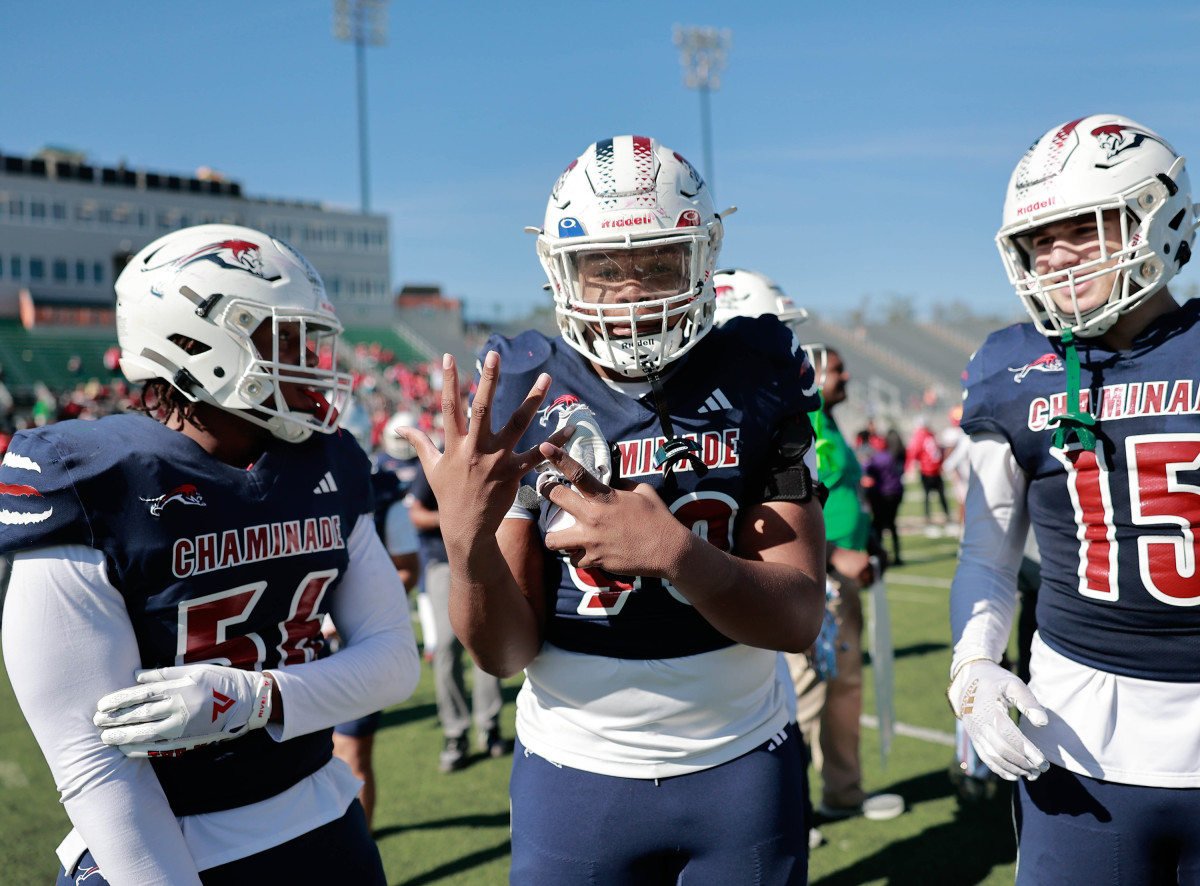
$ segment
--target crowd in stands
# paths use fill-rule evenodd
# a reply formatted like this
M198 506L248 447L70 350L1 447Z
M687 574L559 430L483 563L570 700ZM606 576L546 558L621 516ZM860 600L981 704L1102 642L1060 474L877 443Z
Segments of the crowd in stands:
M343 361L353 373L355 396L371 417L371 448L379 449L385 423L398 411L414 414L420 428L439 441L441 430L441 368L435 363L396 363L392 352L377 343L360 343L343 352ZM4 451L14 431L71 419L98 419L105 416L142 409L142 391L119 378L81 380L74 387L54 389L40 381L29 391L11 391L4 382L4 372L0 366L0 452ZM321 360L327 363L330 355L326 351Z

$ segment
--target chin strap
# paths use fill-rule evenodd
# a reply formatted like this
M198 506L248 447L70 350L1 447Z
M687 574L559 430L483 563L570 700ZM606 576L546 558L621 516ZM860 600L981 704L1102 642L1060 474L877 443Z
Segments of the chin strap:
M659 375L654 371L647 369L645 375L650 384L660 422L666 441L656 450L653 460L653 467L662 469L664 474L664 482L668 490L674 491L678 485L673 471L679 463L685 461L691 464L698 477L703 477L709 470L699 456L699 446L693 441L676 436L666 406L665 392Z
M1082 449L1091 451L1096 448L1095 419L1093 415L1080 409L1080 369L1074 334L1071 330L1063 330L1061 337L1064 345L1067 376L1067 411L1050 419L1048 425L1054 428L1053 447L1061 449L1065 448L1070 434L1075 434Z

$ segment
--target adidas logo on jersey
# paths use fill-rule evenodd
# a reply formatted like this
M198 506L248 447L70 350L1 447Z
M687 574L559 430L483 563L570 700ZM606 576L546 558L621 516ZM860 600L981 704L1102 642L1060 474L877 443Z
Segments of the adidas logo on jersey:
M698 411L700 414L729 410L733 408L732 404L718 387L712 393Z
M313 490L313 494L320 494L334 492L338 490L336 483L331 473L327 471L321 481Z

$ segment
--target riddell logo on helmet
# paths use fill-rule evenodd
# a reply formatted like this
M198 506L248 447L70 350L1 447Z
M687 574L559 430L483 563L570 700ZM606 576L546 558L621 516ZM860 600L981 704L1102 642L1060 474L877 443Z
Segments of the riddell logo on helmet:
M1058 202L1056 197L1052 196L1044 200L1036 201L1026 206L1018 208L1016 214L1020 216L1039 210L1048 208L1054 205Z
M600 225L601 229L605 229L650 224L656 221L652 215L643 215L641 216L634 216L617 219L611 219L603 221Z

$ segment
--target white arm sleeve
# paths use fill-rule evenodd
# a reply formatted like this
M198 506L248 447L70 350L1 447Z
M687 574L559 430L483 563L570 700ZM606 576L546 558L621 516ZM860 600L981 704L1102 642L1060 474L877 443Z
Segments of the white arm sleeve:
M277 679L284 710L283 723L270 723L265 727L271 736L280 741L358 718L402 701L414 691L420 675L420 659L409 618L407 596L389 556L377 534L372 515L360 516L348 540L349 565L342 581L334 591L330 613L343 642L337 654L324 659L270 671Z
M68 815L108 881L116 886L123 884L195 884L201 882L179 826L148 760L127 758L118 749L105 746L91 720L99 697L130 685L142 663L122 595L108 581L103 553L81 545L47 547L15 555L3 616L3 648L5 664L18 701L48 763Z
M950 597L951 622L954 651L951 672L952 679L967 661L984 658L999 662L1008 643L1017 602L1016 580L1029 529L1029 522L1025 499L1028 483L1027 477L1016 461L1008 442L999 434L985 433L972 436L968 450L971 474L966 498L964 534Z

